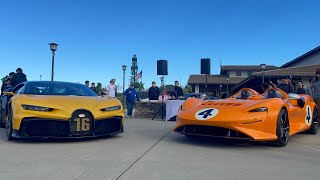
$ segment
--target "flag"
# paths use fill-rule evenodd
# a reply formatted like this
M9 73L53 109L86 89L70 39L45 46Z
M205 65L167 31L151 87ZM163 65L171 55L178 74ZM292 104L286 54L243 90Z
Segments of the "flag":
M141 77L142 79L142 70L140 73L136 75L135 80L138 81Z

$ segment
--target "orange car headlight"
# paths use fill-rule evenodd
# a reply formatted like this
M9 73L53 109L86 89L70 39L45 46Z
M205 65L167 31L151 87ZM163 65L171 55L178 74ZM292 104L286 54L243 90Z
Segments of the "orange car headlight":
M261 108L256 108L249 111L250 112L267 112L268 110L268 108L266 107L259 107Z

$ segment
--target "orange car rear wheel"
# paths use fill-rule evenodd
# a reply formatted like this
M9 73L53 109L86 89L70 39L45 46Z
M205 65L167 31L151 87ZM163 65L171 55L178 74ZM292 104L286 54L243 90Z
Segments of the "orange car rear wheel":
M314 108L313 117L312 123L309 130L305 131L306 133L311 134L317 134L318 128L318 116L317 112L318 112L317 108Z

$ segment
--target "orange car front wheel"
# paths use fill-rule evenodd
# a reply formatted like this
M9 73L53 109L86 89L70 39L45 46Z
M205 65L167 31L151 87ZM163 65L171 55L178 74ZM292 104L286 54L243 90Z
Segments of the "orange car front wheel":
M289 121L287 111L285 109L281 109L281 110L278 117L277 121L276 134L278 138L277 140L273 142L274 145L278 147L282 147L286 146L289 140L289 131L290 133Z

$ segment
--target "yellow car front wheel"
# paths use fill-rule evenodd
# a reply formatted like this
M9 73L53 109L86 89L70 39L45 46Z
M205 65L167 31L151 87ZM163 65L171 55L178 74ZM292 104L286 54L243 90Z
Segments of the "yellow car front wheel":
M12 135L13 133L12 118L12 111L10 107L9 111L8 116L7 128L8 126L7 131L7 140L12 140L14 139Z

